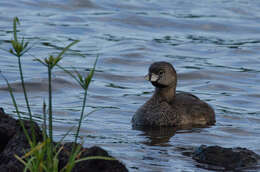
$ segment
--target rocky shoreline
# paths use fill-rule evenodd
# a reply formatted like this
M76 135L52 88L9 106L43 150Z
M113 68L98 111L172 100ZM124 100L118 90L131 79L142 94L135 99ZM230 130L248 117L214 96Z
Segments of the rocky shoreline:
M217 171L243 171L246 169L259 169L260 156L252 151L245 148L225 148L218 146L211 146L201 145L200 147L180 148L183 155L191 157L192 159L196 161L198 167L201 168ZM21 157L28 151L30 147L20 125L19 121L13 118L4 112L3 108L0 108L0 172L22 172L24 168L24 165L14 157L15 154ZM72 171L76 172L127 172L128 170L124 164L117 160L90 159L80 162L76 164ZM82 148L80 158L92 156L112 157L103 148L96 146L88 148ZM61 169L68 162L69 154L74 144L70 142L68 143L63 143L63 148L59 155L59 168ZM42 133L40 128L36 123L35 125L36 141L42 141ZM27 131L30 131L30 122L25 120L24 119L24 124Z
M0 108L0 172L23 172L25 166L13 156L15 155L22 156L28 151L30 147L24 133L23 132L21 127L19 121L6 114L2 108ZM76 164L72 171L75 172L126 172L128 171L124 164L117 160L110 160L94 159L90 159L92 160L87 160L80 162ZM97 156L112 157L105 150L96 146L89 148L82 148L80 158L92 156ZM69 152L71 151L73 143L64 143L63 148L59 155L59 167L62 168L68 162ZM35 132L37 141L42 141L42 133L38 125L35 123ZM27 131L30 131L30 122L25 120L24 119L24 124ZM31 135L31 133L28 134Z
M253 167L257 164L260 159L260 156L255 153L252 151L245 148L238 147L234 148L225 148L218 146L210 146L202 145L194 151L192 157L195 160L200 163L205 164L211 165L212 167L215 166L222 170L240 170L240 169Z

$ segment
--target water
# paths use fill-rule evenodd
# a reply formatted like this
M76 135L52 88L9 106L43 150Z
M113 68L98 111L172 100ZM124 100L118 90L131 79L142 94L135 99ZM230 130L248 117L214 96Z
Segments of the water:
M100 1L70 0L65 1L1 0L0 5L0 47L8 50L11 34L13 17L17 16L21 19L20 35L31 41L32 48L30 54L23 57L23 62L25 77L33 110L37 121L41 122L42 103L43 99L47 99L47 75L46 68L31 59L35 57L42 58L59 52L61 48L69 44L73 40L78 39L82 41L71 48L60 64L69 69L74 65L81 73L86 74L98 54L100 55L95 76L90 88L87 103L87 112L100 108L100 110L90 115L83 123L81 134L86 146L99 145L106 149L125 164L130 171L208 171L198 168L196 162L190 158L182 155L180 149L184 147L198 146L202 144L235 147L239 146L248 148L260 154L259 142L260 138L260 72L259 68L260 60L259 52L260 46L260 1L254 0L236 0L232 1L220 0L207 1L203 0L191 1L178 0L174 1L170 0L157 1L151 0ZM207 102L216 110L217 125L207 128L178 131L146 131L133 130L130 122L133 114L151 95L153 91L153 86L143 79L150 64L160 60L168 61L174 65L179 75L178 90L191 92ZM78 85L62 71L55 69L54 74L55 137L57 141L69 128L77 123L82 103L83 93ZM22 111L26 111L19 83L18 72L16 58L1 50L0 59L0 68L16 89L15 95ZM14 111L4 82L1 78L0 104L9 114ZM66 140L72 140L71 136Z

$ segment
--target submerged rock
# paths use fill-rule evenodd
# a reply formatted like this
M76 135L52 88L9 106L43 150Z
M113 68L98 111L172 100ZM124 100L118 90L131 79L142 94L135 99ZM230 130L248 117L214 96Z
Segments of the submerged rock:
M192 154L192 158L198 162L201 163L206 164L208 165L204 166L202 164L202 167L210 169L227 170L238 170L246 168L254 167L255 166L259 163L260 157L260 156L252 151L245 148L239 148L241 147L233 148L225 148L218 146L211 146L201 145L199 148L195 149L195 150Z
M14 155L21 157L27 152L28 152L30 147L21 127L19 121L6 114L2 108L0 108L0 172L22 172L24 169L24 165L17 160ZM91 160L87 160L80 162L76 164L72 171L75 172L126 172L128 171L124 165L116 159L114 160L93 159ZM81 153L80 158L92 156L96 156L111 157L105 150L99 147L95 146L90 148L81 148ZM62 150L59 155L60 165L59 167L62 168L68 161L69 154L72 149L73 143L65 143ZM42 133L39 127L36 123L33 123L35 131L36 139L37 142L42 141ZM31 125L30 121L23 120L24 124L30 136L31 136L32 132L30 131Z

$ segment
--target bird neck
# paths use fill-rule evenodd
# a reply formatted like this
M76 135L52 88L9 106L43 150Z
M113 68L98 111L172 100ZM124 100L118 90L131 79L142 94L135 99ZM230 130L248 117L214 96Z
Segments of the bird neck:
M156 87L154 95L157 100L162 101L167 101L169 104L175 97L176 91L176 87L162 87L164 88L160 87L161 88Z

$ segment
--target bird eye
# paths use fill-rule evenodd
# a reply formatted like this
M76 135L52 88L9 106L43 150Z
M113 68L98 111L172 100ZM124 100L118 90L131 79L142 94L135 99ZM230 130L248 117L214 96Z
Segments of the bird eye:
M161 75L165 72L161 70L162 71L159 71L160 76Z

